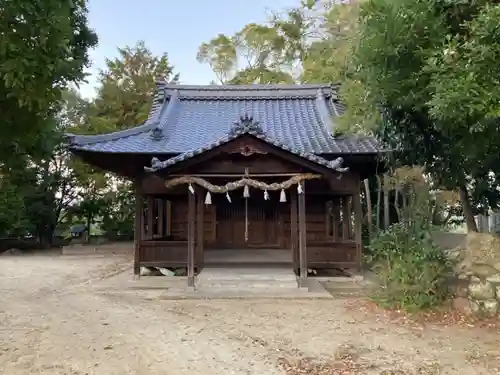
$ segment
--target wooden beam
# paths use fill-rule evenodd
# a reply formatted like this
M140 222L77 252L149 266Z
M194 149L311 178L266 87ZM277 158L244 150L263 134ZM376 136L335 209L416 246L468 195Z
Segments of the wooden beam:
M140 258L140 244L142 239L143 229L143 199L141 186L140 181L135 180L135 218L134 241L134 275L139 276L140 274L140 266L139 262Z
M355 230L356 252L356 261L358 265L358 270L361 271L362 259L362 250L363 246L362 239L362 211L361 196L359 191L353 197L354 212L355 214Z
M306 216L305 193L305 184L306 183L302 182L302 193L298 195L298 219L299 251L299 265L300 269L299 282L299 287L305 287L305 283L307 278L307 260L306 237Z
M204 241L204 207L205 209L203 192L201 189L197 189L197 199L196 204L197 202L196 213L196 263L199 267L203 265L204 259L204 247L203 249Z
M194 287L194 264L195 242L195 235L196 237L195 228L195 203L195 195L189 192L188 193L188 206L187 231L188 239L187 262L188 287Z
M234 142L249 138L257 144L261 145L262 150L302 167L308 168L310 170L330 178L334 176L337 172L325 166L312 161L289 151L284 150L254 136L250 134L246 134L236 140L232 140L215 148L208 150L205 152L172 165L156 172L157 175L170 176L175 173L181 173L179 172L195 165L211 159L219 155L221 155L233 150L234 146Z
M297 193L296 189L291 189L290 194L291 204L290 209L291 231L290 236L291 234L291 247L293 263L294 271L299 272L300 267L299 263L298 246L298 239L297 206Z
M247 175L239 173L225 174L219 174L201 173L199 174L169 174L168 176L169 178L186 177L212 178L237 178L239 179L245 177L251 178L254 177L290 177L303 175L305 173L256 173L254 174L250 173Z

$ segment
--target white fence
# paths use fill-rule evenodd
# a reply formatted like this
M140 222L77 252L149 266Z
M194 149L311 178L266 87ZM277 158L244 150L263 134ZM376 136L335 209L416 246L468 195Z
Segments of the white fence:
M500 233L500 213L492 213L489 215L476 215L475 218L478 228L479 232L483 232L484 233L488 232L493 233Z

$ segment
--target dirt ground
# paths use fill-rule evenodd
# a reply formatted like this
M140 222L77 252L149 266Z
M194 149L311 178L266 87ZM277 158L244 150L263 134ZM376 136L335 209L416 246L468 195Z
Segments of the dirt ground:
M101 255L73 256L0 256L0 373L10 375L38 374L65 375L161 374L166 375L197 374L211 375L220 374L377 374L500 374L500 337L498 333L476 328L429 326L422 328L392 323L374 313L356 310L357 300L161 300L161 290L144 291L102 287L102 281L122 272L131 275L131 259L124 254L112 256Z

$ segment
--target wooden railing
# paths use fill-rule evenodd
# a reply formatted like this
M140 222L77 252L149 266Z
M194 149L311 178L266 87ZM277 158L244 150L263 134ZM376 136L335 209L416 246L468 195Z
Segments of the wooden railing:
M139 264L145 266L168 267L187 267L187 249L188 241L160 241L150 240L148 241L141 241L139 249Z
M353 268L358 266L357 251L356 241L333 242L329 241L307 241L307 263L309 268Z
M353 268L358 266L357 253L357 249L355 241L334 242L328 241L307 241L307 265L311 268ZM150 240L140 242L139 261L140 265L144 266L169 267L187 267L187 241L160 241ZM203 261L197 254L195 260L196 267L200 267ZM294 263L298 262L298 258L296 258Z

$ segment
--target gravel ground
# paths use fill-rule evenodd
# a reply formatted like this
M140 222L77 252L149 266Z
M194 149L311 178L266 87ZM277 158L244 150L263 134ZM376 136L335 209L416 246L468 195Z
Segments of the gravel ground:
M195 374L270 374L398 374L441 374L500 374L500 338L499 333L478 328L404 325L396 324L384 316L355 307L363 303L354 299L310 300L163 300L160 290L141 291L122 288L118 284L108 290L102 286L124 271L130 274L131 259L126 255L48 256L0 256L0 373L10 375L38 374L63 375L97 374L101 375L156 374L168 375Z

